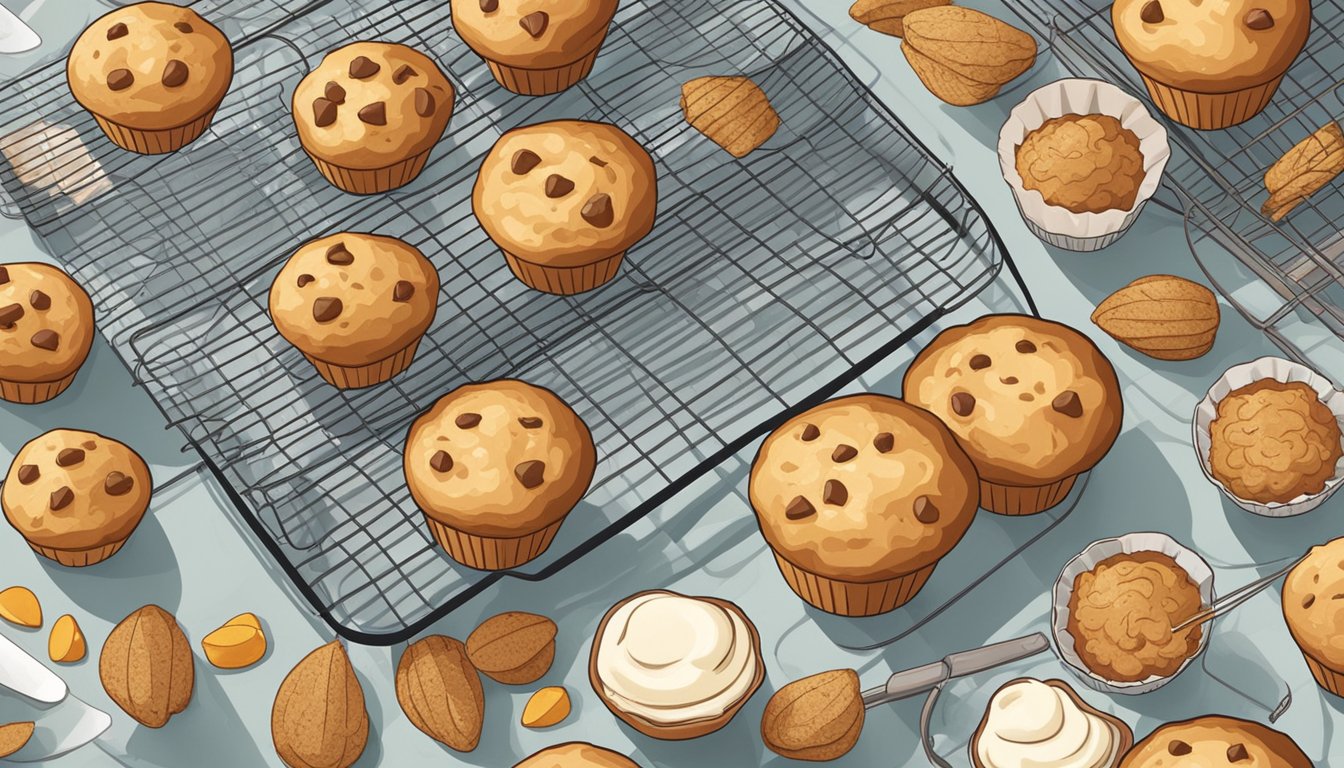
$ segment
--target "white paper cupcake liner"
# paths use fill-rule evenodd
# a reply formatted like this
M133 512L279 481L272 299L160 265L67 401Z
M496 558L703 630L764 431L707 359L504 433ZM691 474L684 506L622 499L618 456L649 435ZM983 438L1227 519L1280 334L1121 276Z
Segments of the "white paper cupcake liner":
M1082 573L1093 570L1100 562L1115 555L1142 552L1160 552L1170 557L1183 568L1198 587L1204 606L1210 606L1215 598L1212 569L1202 557L1165 534L1142 532L1093 542L1065 565L1053 587L1052 634L1058 654L1068 668L1088 686L1100 692L1134 695L1155 691L1165 685L1187 668L1207 648L1214 621L1204 623L1198 648L1192 656L1184 661L1172 675L1165 677L1153 676L1138 682L1116 682L1108 680L1089 669L1076 651L1074 639L1067 629L1070 617L1069 604L1075 580Z
M1213 475L1210 459L1211 423L1217 417L1217 404L1231 392L1261 380L1271 379L1284 383L1303 382L1316 391L1320 399L1331 411L1344 432L1344 392L1340 392L1330 380L1301 364L1275 357L1264 357L1254 361L1233 367L1214 383L1206 396L1196 407L1193 419L1193 443L1204 475L1239 507L1255 514L1272 517L1287 517L1303 514L1317 508L1339 489L1344 478L1344 456L1337 462L1334 473L1321 492L1300 496L1286 503L1277 502L1266 504L1238 497Z
M998 151L1002 174L1012 190L1020 212L1032 233L1047 243L1063 249L1085 252L1096 251L1111 245L1132 227L1159 186L1170 154L1167 132L1151 115L1143 104L1117 87L1101 81L1084 79L1063 79L1039 88L1013 109L1000 133ZM1138 137L1144 161L1145 177L1141 184L1133 207L1128 210L1110 210L1098 213L1074 213L1065 208L1047 204L1039 191L1026 189L1016 169L1016 150L1029 134L1051 119L1070 114L1104 114L1114 117Z

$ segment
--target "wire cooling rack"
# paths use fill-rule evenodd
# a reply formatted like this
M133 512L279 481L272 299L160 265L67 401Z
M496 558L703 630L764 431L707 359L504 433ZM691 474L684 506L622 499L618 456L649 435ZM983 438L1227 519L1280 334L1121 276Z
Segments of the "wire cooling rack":
M452 31L444 0L398 1L368 9L329 2L300 4L283 19L262 14L229 30L237 45L235 82L208 135L175 155L147 159L113 149L65 92L59 67L49 67L0 91L1 114L30 116L0 162L0 183L96 298L101 327L172 424L182 428L265 546L320 615L350 640L390 644L406 639L501 578L543 579L635 522L699 475L797 411L823 399L997 279L1004 263L1031 302L998 236L958 182L808 29L774 0L626 0L590 79L554 98L531 99L506 93ZM459 383L516 377L551 388L573 405L595 434L600 460L594 485L544 557L516 572L490 575L458 566L434 545L404 484L400 452L409 422ZM661 200L655 233L630 253L620 279L590 294L561 298L531 291L514 279L471 215L470 192L480 158L505 129L559 116L619 124L657 159ZM375 231L405 239L427 253L443 276L437 318L408 374L372 390L334 391L276 332L265 310L269 282L298 243L339 230ZM405 42L436 57L459 89L454 119L421 178L399 191L367 198L344 195L321 179L297 142L286 103L297 81L329 50L358 38ZM680 83L707 74L749 74L765 89L782 118L781 129L762 149L737 162L684 123L678 106ZM225 19L246 1L201 3L201 12Z

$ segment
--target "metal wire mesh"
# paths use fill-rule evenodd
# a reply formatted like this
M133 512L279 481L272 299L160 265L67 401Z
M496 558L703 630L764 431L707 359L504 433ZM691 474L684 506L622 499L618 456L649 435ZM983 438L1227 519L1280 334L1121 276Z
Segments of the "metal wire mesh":
M434 546L401 476L401 448L409 422L455 385L508 376L547 386L565 398L591 426L601 459L593 490L569 517L550 552L515 576L541 579L623 529L707 469L799 408L824 397L995 280L1007 257L997 236L957 182L801 23L773 0L624 1L593 76L554 99L530 99L505 93L452 31L445 1L424 0L356 9L323 2L321 11L246 27L237 38L235 83L207 136L175 155L148 159L113 150L56 83L59 70L42 71L2 91L0 103L58 128L0 164L0 182L95 297L102 328L168 417L199 449L267 547L320 614L348 638L391 644L407 637L502 577L458 567ZM648 148L657 161L661 197L656 232L631 252L620 279L594 293L565 299L533 292L514 279L470 212L470 191L481 156L508 127L561 117L607 120L622 127ZM427 254L443 276L437 318L408 374L371 390L334 391L278 336L265 310L269 282L299 242L338 230L374 231L403 238ZM460 91L452 124L421 177L401 190L368 199L344 195L323 181L297 143L286 101L294 86L324 52L358 38L405 42L436 57ZM761 85L782 117L782 128L762 149L736 162L684 123L678 106L680 83L707 74L748 74ZM61 166L57 188L21 176L35 160ZM247 3L220 0L211 7L219 16Z

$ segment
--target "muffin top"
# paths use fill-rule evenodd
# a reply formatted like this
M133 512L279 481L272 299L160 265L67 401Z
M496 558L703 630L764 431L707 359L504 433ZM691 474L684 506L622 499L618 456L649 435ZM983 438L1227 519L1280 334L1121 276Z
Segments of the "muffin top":
M6 478L0 498L7 520L29 541L40 546L69 550L91 549L126 538L136 528L148 507L153 486L148 467L140 456L124 444L95 433L64 429L51 431L27 443L18 451Z
M1319 398L1315 390L1303 382L1281 382L1266 378L1233 391L1217 403L1217 415L1210 425L1210 465L1213 476L1239 498L1262 503L1285 503L1302 495L1320 493L1334 473L1341 454L1341 431L1332 412Z
M302 145L310 152L331 163L349 168L368 170L384 168L429 151L440 140L453 114L455 89L432 58L404 45L380 42L356 42L332 51L298 85L292 97L292 111Z
M28 383L50 382L62 379L77 370L88 356L94 335L94 312L90 298L76 282L60 269L40 263L0 263L0 379Z
M1161 82L1180 89L1208 93L1227 93L1266 83L1284 74L1305 46L1311 27L1311 0L1223 0L1214 3L1201 0L1116 0L1112 7L1112 19L1119 44L1140 71Z
M72 95L85 108L112 121L141 130L160 130L182 126L211 111L224 98L233 77L233 58L231 46L221 31L188 8L153 1L120 7L93 22L76 41L67 60L67 74Z
M766 439L757 455L751 472L749 495L763 534L771 547L796 566L820 575L854 581L877 581L914 572L939 560L956 545L970 526L978 506L978 484L972 463L946 428L930 414L894 398L877 395L862 395L832 400L789 420Z
M1311 768L1311 761L1290 737L1259 723L1224 716L1207 716L1186 721L1171 723L1161 726L1136 745L1121 761L1120 768L1175 768L1179 766L1206 768Z
M1049 120L1028 135L1016 151L1016 168L1025 188L1038 191L1048 205L1066 208L1075 213L1098 213L1108 210L1129 210L1134 207L1140 186L1145 178L1144 161L1138 137L1110 115L1100 114L1077 115L1071 114Z
M981 478L998 484L1032 486L1050 484L1089 469L1102 459L1119 435L1123 409L1118 380L1111 364L1086 336L1064 325L1023 315L993 315L942 332L914 359L904 378L904 400L929 410L945 422L974 462Z
M579 60L600 46L617 9L618 0L591 0L584 2L569 0L451 0L452 24L465 43L482 57L509 66L527 69L548 69L561 67Z
M503 135L484 160L473 193L473 209L488 235L504 250L553 267L582 266L626 250L652 231L657 205L657 179L653 161L646 150L615 125L577 121L556 121L516 129Z
M606 749L582 742L573 742L550 747L519 762L514 768L639 768L638 764L624 756Z
M1313 657L1334 669L1344 669L1344 600L1335 599L1344 592L1344 538L1339 538L1311 549L1307 557L1292 570L1284 582L1282 605L1287 625L1296 642Z
M271 316L282 336L308 355L339 365L355 367L379 361L407 347L424 334L435 317L440 282L436 269L415 247L395 238L359 233L339 233L304 244L281 269L271 288L269 304Z

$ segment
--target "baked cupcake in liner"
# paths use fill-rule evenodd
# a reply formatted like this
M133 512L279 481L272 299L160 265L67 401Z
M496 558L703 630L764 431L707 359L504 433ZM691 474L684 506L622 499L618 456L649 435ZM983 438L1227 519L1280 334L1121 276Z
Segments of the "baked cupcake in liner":
M1287 626L1316 681L1322 689L1336 696L1344 697L1344 649L1336 630L1344 605L1333 598L1340 593L1344 583L1338 564L1344 560L1344 538L1337 538L1325 544L1313 547L1304 559L1290 571L1282 586L1282 609Z
M1079 252L1097 251L1112 244L1125 234L1139 218L1148 201L1157 191L1170 156L1170 146L1165 128L1154 119L1143 104L1114 85L1096 80L1064 79L1046 85L1033 92L1011 112L1000 133L998 152L1002 174L1012 190L1019 210L1029 229L1040 239L1053 246ZM1026 189L1017 169L1017 149L1029 135L1050 120L1068 115L1108 114L1139 139L1145 173L1132 208L1076 213L1063 207L1048 204L1040 191Z
M1232 392L1258 381L1270 379L1284 383L1303 382L1316 391L1321 401L1335 416L1344 432L1344 396L1331 381L1308 367L1282 358L1264 357L1231 368L1213 384L1205 398L1196 407L1193 418L1193 442L1204 476L1238 506L1254 514L1271 517L1285 517L1303 514L1318 507L1337 491L1344 480L1344 457L1337 461L1334 474L1326 483L1324 490L1314 494L1305 494L1285 503L1264 503L1239 497L1214 476L1210 459L1211 425L1216 417L1219 402Z
M89 296L75 280L59 268L46 263L0 263L0 400L22 404L38 404L53 400L69 388L90 354L95 331L95 311Z
M498 0L451 0L452 25L464 42L487 63L493 76L505 89L522 95L540 96L563 92L588 76L592 70L618 6L618 0L591 0L584 2L569 0L536 0L525 4L502 2Z
M1198 588L1204 606L1210 606L1215 599L1213 570L1201 556L1165 534L1152 532L1140 532L1093 542L1064 566L1053 587L1051 632L1058 654L1072 672L1086 685L1100 692L1132 695L1150 692L1161 688L1182 672L1207 648L1214 621L1204 623L1197 651L1186 659L1172 675L1164 677L1154 676L1135 682L1111 681L1089 669L1076 650L1074 637L1068 631L1070 616L1069 606L1075 580L1079 575L1093 570L1103 561L1116 555L1146 552L1158 552L1171 558L1183 569Z

